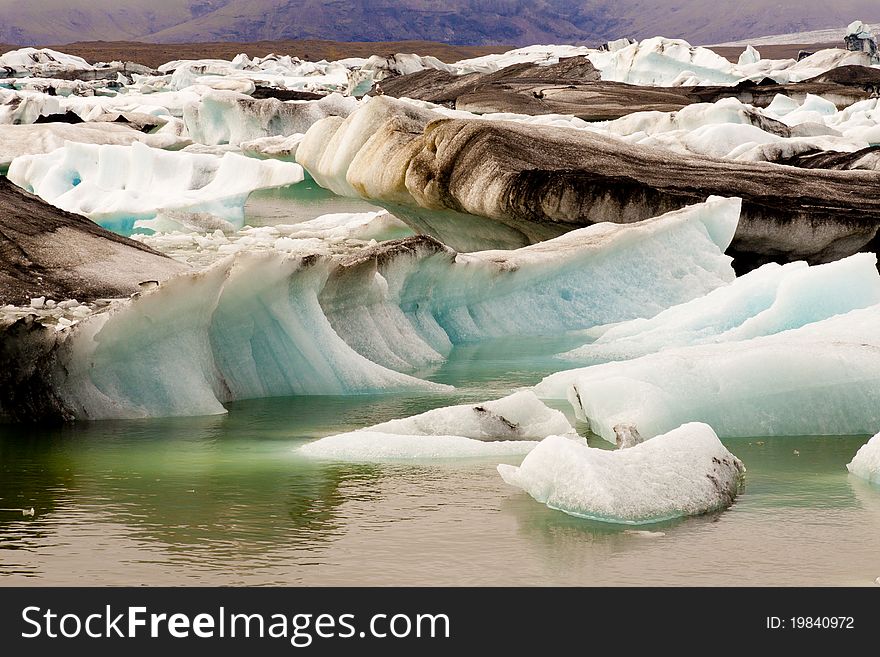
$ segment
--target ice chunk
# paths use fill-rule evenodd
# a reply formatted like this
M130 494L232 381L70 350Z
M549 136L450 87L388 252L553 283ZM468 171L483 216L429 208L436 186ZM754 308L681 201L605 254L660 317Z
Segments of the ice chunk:
M601 71L603 80L650 86L678 86L684 82L689 85L710 84L731 84L740 79L732 63L707 48L695 47L682 40L655 37L606 53L590 54L590 60Z
M183 118L190 135L197 142L210 145L228 143L233 145L262 138L305 133L311 125L329 116L347 116L359 106L355 99L335 94L313 101L293 101L283 102L273 98L258 100L242 94L231 92L215 91L204 94L199 101L188 104L184 109Z
M0 170L5 169L17 156L49 153L64 146L68 142L95 144L129 145L137 141L159 148L179 145L185 141L168 134L149 135L123 124L101 122L73 124L56 123L29 125L0 125Z
M866 444L862 446L847 467L850 473L861 478L873 483L880 485L880 433L872 437Z
M758 51L749 44L738 59L738 66L744 66L754 64L760 61L761 57Z
M530 452L519 467L503 464L498 466L498 471L506 482L527 492L536 500L552 508L575 516L607 522L631 524L642 524L724 509L732 504L741 487L744 468L741 462L725 448L710 426L700 423L689 423L630 448L612 451L592 448L581 442L558 436L549 436Z
M106 228L122 233L132 233L138 221L154 219L160 210L193 213L208 213L238 226L243 223L245 203L248 195L255 190L292 184L303 180L303 170L298 164L269 160L259 160L228 152L221 157L212 155L164 151L135 142L129 146L81 144L69 144L50 153L18 157L11 163L8 176L15 183L59 208L87 216Z
M457 435L480 440L525 439L543 438L552 434L562 435L575 432L563 413L545 406L530 390L524 390L500 399L476 404L465 404L437 409L407 418L399 419L368 427L365 431L393 434L435 436L440 435Z
M568 398L580 418L588 420L592 430L613 442L615 424L633 424L644 437L655 436L691 420L707 422L722 436L849 435L868 433L880 425L880 306L876 305L775 334L741 341L673 348L631 360L560 372L545 379L534 389L541 399Z
M810 267L804 262L789 263L783 266L771 263L738 278L730 284L716 289L705 296L668 309L649 319L638 319L608 328L592 343L563 354L564 358L593 362L628 359L678 346L742 340L792 329L856 309L880 304L880 275L877 271L877 256L872 253L860 253L836 262Z
M477 404L466 404L436 409L411 417L394 420L355 431L332 436L307 444L298 450L301 454L313 457L364 461L388 459L454 458L477 456L500 456L524 454L537 444L533 439L539 439L551 434L566 434L573 438L576 434L563 414L546 406L530 391L521 391L504 398Z
M308 444L297 450L300 455L321 459L349 461L365 461L435 459L518 456L527 453L537 445L537 441L513 440L487 442L454 435L439 435L430 437L358 431L328 437Z

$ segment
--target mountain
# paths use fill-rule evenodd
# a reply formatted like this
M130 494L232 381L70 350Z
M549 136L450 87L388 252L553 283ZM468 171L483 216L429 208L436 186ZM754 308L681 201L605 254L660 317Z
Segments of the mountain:
M160 43L211 41L248 41L313 38L347 41L431 40L457 44L597 43L622 36L641 38L656 35L685 38L694 43L713 43L827 28L841 28L853 20L880 21L880 3L875 0L772 0L742 0L732 3L704 0L151 0L42 0L25 4L18 0L0 0L0 42L19 44L56 44L87 40L136 40Z

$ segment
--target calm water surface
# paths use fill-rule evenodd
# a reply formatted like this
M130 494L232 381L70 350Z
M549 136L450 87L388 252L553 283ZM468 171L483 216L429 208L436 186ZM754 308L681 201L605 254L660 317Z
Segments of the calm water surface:
M431 378L459 385L455 395L402 397L370 396L256 400L231 404L228 415L214 417L83 423L50 430L0 426L0 508L0 569L0 584L378 584L524 585L783 584L871 585L880 574L880 490L848 475L845 467L866 437L753 438L725 441L748 467L746 491L732 508L720 514L633 528L581 520L549 509L503 483L495 470L496 459L374 464L315 463L297 457L294 448L318 437L464 400L488 399L534 381L555 367L540 355L568 347L560 341L506 341L458 350ZM32 507L35 515L24 517L20 509ZM609 446L593 437L594 446Z

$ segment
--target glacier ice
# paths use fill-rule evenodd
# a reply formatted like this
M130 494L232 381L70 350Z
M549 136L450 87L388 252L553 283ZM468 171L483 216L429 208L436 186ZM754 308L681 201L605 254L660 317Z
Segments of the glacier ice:
M368 427L362 430L379 433L421 436L456 435L486 441L535 439L553 435L573 434L574 430L563 413L545 406L531 390L523 390L500 399L473 404L464 404L436 409L405 418L393 420Z
M503 464L497 468L505 482L529 493L537 501L574 516L611 523L642 524L724 509L732 504L741 487L744 468L741 462L725 448L710 426L702 423L689 423L629 448L616 450L593 449L584 443L561 436L548 436L530 451L519 467Z
M872 437L866 444L862 446L847 467L850 473L861 478L873 483L880 485L880 433Z
M129 233L140 226L147 226L160 210L190 213L208 213L240 227L244 218L244 205L248 195L254 190L291 184L304 180L302 168L298 164L269 160L259 160L228 152L222 156L165 151L134 142L130 146L71 143L50 153L20 156L10 163L8 176L14 183L62 209L85 215L105 227L120 233Z
M874 305L775 334L737 341L672 348L633 359L559 372L546 378L534 388L541 399L568 399L579 417L589 422L592 431L613 442L615 438L613 427L621 423L633 425L647 439L690 421L708 422L720 436L854 435L872 432L880 423L880 306Z
M501 399L474 404L465 404L435 409L418 415L394 420L357 430L320 439L302 447L297 451L303 455L320 458L363 461L390 459L449 458L517 455L526 453L537 444L535 440L554 434L576 436L574 430L561 412L548 408L530 391L521 391Z
M354 352L333 330L319 305L318 294L328 274L328 259L268 253L249 253L227 258L206 269L184 273L127 300L116 301L101 312L94 312L74 325L42 337L41 349L54 354L50 371L43 373L47 403L57 404L55 412L67 418L90 419L213 414L225 412L221 402L255 397L416 390L439 391L449 388L389 370Z
M143 133L124 124L114 123L81 123L77 124L55 123L30 125L0 125L0 170L6 169L17 156L49 153L63 147L67 142L97 144L129 145L138 141L157 148L165 148L179 145L182 141L171 135L165 134L152 135Z
M518 456L526 453L537 445L536 441L523 440L483 441L456 435L435 435L430 437L383 433L368 431L357 431L327 437L301 447L296 453L312 458L345 461L366 461L467 458L478 457L497 457Z
M428 238L414 237L358 247L335 247L326 239L271 236L274 227L260 228L218 247L202 269L186 273L86 317L74 325L36 340L53 356L54 367L45 374L46 403L56 403L64 417L92 418L222 413L222 402L236 399L297 394L343 394L414 389L439 390L447 388L405 374L441 361L455 343L512 335L548 335L655 313L667 306L700 295L734 279L729 258L721 253L735 231L739 209L738 199L717 199L661 217L630 225L602 224L569 233L553 240L519 250L458 254ZM223 240L215 234L195 239L197 246ZM169 235L167 245L193 237Z
M295 133L304 133L316 122L329 116L348 116L359 104L354 98L333 94L316 101L282 101L272 98L257 100L243 94L232 92L214 91L202 95L198 101L187 104L184 109L183 118L190 136L197 142L209 145L229 143L235 145L260 138L291 135Z
M596 341L563 354L564 358L585 362L629 359L670 348L689 345L743 340L796 328L856 309L880 304L880 275L877 270L877 256L872 253L860 253L836 262L811 267L802 261L780 265L770 263L739 277L730 284L717 288L706 295L667 309L649 319L641 318L609 327L599 334L600 329L593 330Z

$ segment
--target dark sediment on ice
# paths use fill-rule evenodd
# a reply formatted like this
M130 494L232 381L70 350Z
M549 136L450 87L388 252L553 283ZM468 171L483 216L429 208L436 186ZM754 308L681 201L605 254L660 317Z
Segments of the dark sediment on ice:
M187 267L137 242L107 231L85 217L60 210L15 186L5 178L0 178L0 304L27 305L30 299L42 296L56 300L75 299L81 302L90 302L100 298L127 296L139 290L139 283L148 280L164 280Z

